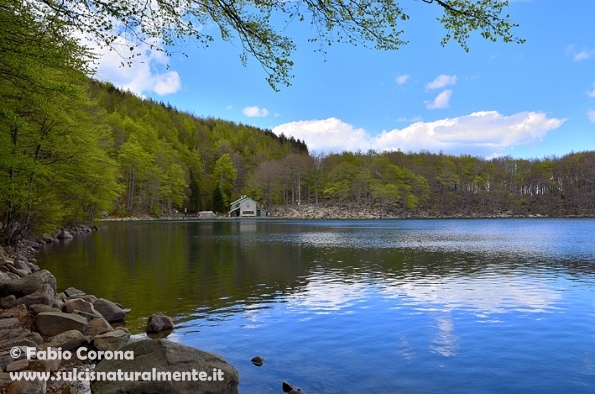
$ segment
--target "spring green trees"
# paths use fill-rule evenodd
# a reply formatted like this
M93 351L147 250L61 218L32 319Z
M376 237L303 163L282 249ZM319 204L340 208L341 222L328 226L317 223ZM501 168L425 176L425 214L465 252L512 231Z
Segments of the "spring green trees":
M66 33L60 21L47 19L30 13L24 2L1 0L0 6L0 51L2 58L0 65L0 242L8 243L25 235L35 226L40 230L54 227L65 220L79 220L93 217L98 210L109 209L118 190L115 180L115 162L107 156L109 131L97 121L98 115L86 94L86 66L84 49Z

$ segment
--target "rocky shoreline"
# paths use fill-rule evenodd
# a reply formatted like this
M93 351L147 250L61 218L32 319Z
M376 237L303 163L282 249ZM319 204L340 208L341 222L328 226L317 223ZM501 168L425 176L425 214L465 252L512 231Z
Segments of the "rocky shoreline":
M119 391L123 386L122 381L102 382L85 382L59 381L56 377L78 367L79 371L113 371L121 369L132 371L148 371L157 367L171 372L191 368L200 371L220 370L226 379L219 382L150 382L137 380L126 383L126 393L187 393L206 392L234 394L238 392L239 375L236 369L219 356L163 339L143 339L132 341L130 333L122 324L128 311L124 306L71 287L59 292L55 277L47 270L39 268L35 257L41 245L73 237L78 233L86 233L99 230L96 226L78 225L51 235L45 234L38 238L27 238L15 246L0 248L0 392L13 394L48 393L87 393L104 394ZM146 332L164 337L174 328L170 318L157 314L150 317ZM38 380L29 381L12 379L9 374L27 371L49 373L51 377L47 382ZM111 354L115 352L131 355L133 359L117 360L101 359L102 355Z

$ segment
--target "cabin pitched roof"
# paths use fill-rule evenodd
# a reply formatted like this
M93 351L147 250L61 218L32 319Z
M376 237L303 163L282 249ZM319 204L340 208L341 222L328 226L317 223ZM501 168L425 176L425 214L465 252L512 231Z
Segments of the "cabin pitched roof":
M246 200L250 200L256 202L254 203L258 203L257 201L245 195L242 195L239 199L230 203L229 205L232 206L236 204L238 204Z

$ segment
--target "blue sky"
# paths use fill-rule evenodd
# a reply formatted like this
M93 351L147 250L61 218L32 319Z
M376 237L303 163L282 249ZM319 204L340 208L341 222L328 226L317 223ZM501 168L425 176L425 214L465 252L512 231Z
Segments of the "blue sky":
M252 58L244 68L239 59L241 48L238 42L218 42L204 50L191 43L178 47L169 59L145 48L142 60L129 68L119 68L120 60L108 52L103 56L96 76L143 96L170 103L179 109L203 117L215 117L269 129L304 140L312 151L336 152L374 149L378 150L427 151L490 157L506 155L529 158L564 155L573 151L595 150L595 0L575 0L567 3L551 0L511 0L507 11L520 26L513 32L527 41L523 44L491 43L475 35L468 41L471 49L468 54L456 42L440 47L444 31L435 18L439 15L440 7L417 0L401 0L412 18L401 26L408 44L397 51L385 52L346 45L333 45L323 54L315 51L317 47L305 41L311 33L308 24L294 23L287 32L295 39L298 48L292 58L294 62L292 85L275 92L267 85L265 70Z

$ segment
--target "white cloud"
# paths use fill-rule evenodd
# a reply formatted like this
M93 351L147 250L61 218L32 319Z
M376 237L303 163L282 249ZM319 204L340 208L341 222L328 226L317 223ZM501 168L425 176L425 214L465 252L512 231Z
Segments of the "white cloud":
M443 119L431 122L415 122L404 128L385 131L376 136L372 136L364 130L353 126L335 118L287 123L274 128L273 132L278 135L282 133L305 141L310 150L329 152L383 150L419 151L424 150L454 154L468 154L488 157L500 155L513 146L538 143L551 131L561 126L566 119L548 118L545 113L533 112L522 112L507 117L495 111L483 111L460 117Z
M595 49L593 49L583 48L582 50L578 51L575 49L575 45L570 45L565 48L565 52L566 56L572 56L574 61L580 61L589 59L595 57Z
M595 98L595 86L594 84L594 89L591 91L590 91L587 93L589 97L594 98Z
M574 53L573 57L575 61L579 61L588 59L594 57L595 57L595 50L591 49L583 49L582 51L575 53Z
M441 74L433 80L433 81L426 84L426 89L431 90L436 89L440 89L450 85L455 85L458 79L456 75L449 75Z
M402 85L408 82L410 75L406 74L398 76L395 78L395 82L399 85Z
M593 123L595 123L595 109L589 109L587 112L588 119Z
M429 109L444 109L449 107L450 105L450 99L452 95L452 90L444 90L431 102L426 102L426 108Z
M242 110L243 114L249 117L266 117L269 113L267 109L265 108L260 108L257 106L249 106L251 107L246 107Z
M366 150L370 148L372 144L370 136L364 130L345 123L335 117L324 120L300 121L283 124L273 128L273 132L278 135L282 134L306 141L309 149L313 151L335 152L348 151Z
M140 53L140 56L135 57L130 65L125 64L130 53L130 47L134 46L124 36L119 36L112 45L112 49L95 47L94 52L99 56L97 71L95 77L101 80L108 81L121 88L140 95L147 93L155 93L160 96L175 93L181 89L181 80L179 75L176 71L168 70L166 55L157 49L160 45L156 44L152 49L147 43L140 44L134 48L134 53Z

